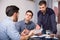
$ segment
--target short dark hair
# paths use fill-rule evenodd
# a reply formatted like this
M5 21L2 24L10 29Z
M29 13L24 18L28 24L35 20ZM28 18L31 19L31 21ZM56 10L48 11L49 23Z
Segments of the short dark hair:
M19 8L14 5L9 5L11 6L7 6L6 9L6 15L10 17L11 16L15 13L14 12L18 13Z
M41 5L45 4L46 5L47 4L46 1L41 1L40 0L39 5Z
M26 13L29 12L32 14L33 17L33 12L31 10L27 10Z

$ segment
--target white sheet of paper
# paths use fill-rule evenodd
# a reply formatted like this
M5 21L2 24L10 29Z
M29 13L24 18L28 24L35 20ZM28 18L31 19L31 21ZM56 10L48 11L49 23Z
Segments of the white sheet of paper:
M34 34L38 34L38 33L42 32L43 29L37 30L35 28Z

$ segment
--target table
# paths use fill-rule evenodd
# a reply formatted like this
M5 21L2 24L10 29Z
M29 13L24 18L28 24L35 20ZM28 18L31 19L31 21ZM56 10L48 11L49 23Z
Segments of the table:
M59 39L55 37L53 38L49 37L49 35L44 35L46 34L39 36L35 36L35 35L29 38L29 40L59 40Z

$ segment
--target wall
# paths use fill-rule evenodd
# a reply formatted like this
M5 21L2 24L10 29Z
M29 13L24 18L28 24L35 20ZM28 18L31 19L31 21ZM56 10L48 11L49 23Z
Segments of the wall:
M34 7L35 11L35 18L34 16L35 20L34 18L35 23L37 23L37 13L39 10L39 3L41 0L36 1L38 0L34 0L35 2L35 9Z
M19 21L23 19L24 19L25 12L28 10L32 10L34 14L33 19L32 18L33 22L35 18L35 2L34 1L24 0L0 0L0 21L1 21L7 17L5 14L5 10L7 6L11 5L15 5L19 7L20 9L19 13L20 11L19 16Z

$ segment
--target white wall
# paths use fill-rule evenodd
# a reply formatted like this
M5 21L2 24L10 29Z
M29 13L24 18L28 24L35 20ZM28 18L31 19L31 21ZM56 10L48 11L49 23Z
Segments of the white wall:
M37 13L39 10L39 3L41 0L36 1L38 0L34 0L35 2L35 9L34 7L35 11L35 18L34 16L35 20L34 18L35 23L37 23Z
M36 5L35 7L35 2L26 0L0 0L0 21L2 21L5 17L6 19L5 11L6 7L10 5L15 5L19 7L20 9L19 13L20 11L19 17L19 21L23 19L24 17L25 12L28 10L32 10L34 14L33 19L34 22L35 18L35 11Z

